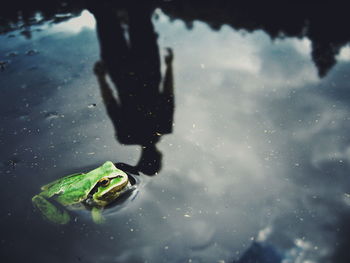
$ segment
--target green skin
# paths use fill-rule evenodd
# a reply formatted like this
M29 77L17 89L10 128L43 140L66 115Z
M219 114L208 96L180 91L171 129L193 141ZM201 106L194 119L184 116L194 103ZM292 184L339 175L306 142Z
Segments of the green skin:
M73 209L91 208L92 218L95 223L101 223L105 221L101 214L104 207L112 202L120 195L123 190L127 189L130 185L127 174L124 172L116 168L112 162L108 161L101 166L85 174L83 173L79 173L66 176L41 187L42 192L32 198L32 201L35 207L38 208L45 218L52 222L59 224L66 224L71 220L67 210L57 207L57 204Z

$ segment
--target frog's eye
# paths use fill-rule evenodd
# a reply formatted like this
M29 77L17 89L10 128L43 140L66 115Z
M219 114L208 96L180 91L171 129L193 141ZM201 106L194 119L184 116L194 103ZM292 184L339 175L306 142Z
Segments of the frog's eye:
M110 182L110 179L109 178L105 178L101 180L100 183L101 186L108 186Z

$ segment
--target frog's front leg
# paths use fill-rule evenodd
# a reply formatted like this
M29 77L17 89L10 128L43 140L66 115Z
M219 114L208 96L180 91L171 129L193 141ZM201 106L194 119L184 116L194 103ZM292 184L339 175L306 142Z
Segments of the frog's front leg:
M36 208L38 208L45 218L46 218L50 221L57 224L66 224L69 222L70 218L69 214L65 211L63 210L59 210L57 207L44 197L40 195L35 195L32 199L32 201Z
M105 222L105 218L102 215L102 211L103 209L101 208L93 207L91 211L91 213L93 221L97 224L101 224Z

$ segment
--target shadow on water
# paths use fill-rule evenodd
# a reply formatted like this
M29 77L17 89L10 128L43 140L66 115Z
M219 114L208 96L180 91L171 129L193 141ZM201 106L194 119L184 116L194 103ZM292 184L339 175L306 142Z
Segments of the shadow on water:
M96 63L94 69L99 85L104 104L115 129L116 138L121 144L132 145L140 145L142 149L141 157L135 169L149 175L155 175L161 168L162 153L155 147L162 135L172 133L174 107L174 99L172 65L173 54L171 49L168 49L168 53L165 58L166 68L161 90L159 88L161 83L160 60L157 38L151 20L152 8L147 5L137 8L118 9L107 5L98 4L94 1L90 1L88 8L95 16L102 61ZM106 73L108 73L117 91L118 101L114 96L106 78Z

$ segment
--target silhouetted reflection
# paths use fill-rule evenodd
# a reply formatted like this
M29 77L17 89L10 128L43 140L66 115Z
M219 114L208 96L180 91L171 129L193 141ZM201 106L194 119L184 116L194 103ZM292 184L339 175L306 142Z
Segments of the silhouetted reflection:
M172 64L173 55L171 49L167 49L168 53L165 58L166 70L161 90L160 88L161 80L159 49L157 43L157 36L154 31L151 19L152 8L147 5L134 8L117 9L102 5L95 5L90 3L90 10L96 18L98 36L100 44L102 62L97 62L94 70L98 80L102 96L109 116L113 123L118 141L123 144L136 144L142 146L142 153L136 169L148 175L154 175L161 169L162 153L156 148L156 144L162 135L171 133L172 129L174 106L173 87ZM114 97L113 92L106 81L106 73L108 73L117 90L118 100Z
M241 1L185 1L180 0L176 1L169 1L163 2L162 11L173 19L180 19L185 22L188 28L190 29L194 21L201 21L206 23L214 30L218 30L224 25L228 25L237 30L245 30L249 32L261 29L265 31L273 39L281 37L307 37L312 43L312 53L311 55L317 69L319 77L325 77L336 63L336 57L339 53L340 49L346 45L350 39L348 33L339 29L343 28L347 23L347 19L348 15L344 4L339 3L331 5L327 4L314 5L310 4L301 5L296 2L275 2L269 5L260 1L247 2ZM325 17L332 17L332 19L325 19Z
M343 29L347 22L347 7L345 3L327 4L320 4L316 6L310 3L300 4L296 2L276 2L269 4L254 1L250 2L221 0L215 1L185 1L181 0L165 1L151 0L153 1L135 1L136 9L150 9L152 5L157 5L165 14L173 19L182 19L190 29L194 21L201 21L207 23L212 29L217 30L223 25L229 25L236 30L244 29L250 32L255 30L262 29L274 39L282 36L293 37L308 37L312 43L312 57L320 77L324 77L336 63L336 56L342 47L348 44L350 40L347 30ZM92 8L91 1L64 1L60 0L46 1L41 0L29 1L18 0L15 5L6 4L0 11L0 34L19 29L23 30L21 34L30 39L32 26L42 24L46 21L57 23L78 15L81 11L87 7L96 14L102 12ZM105 17L104 21L111 19L112 24L116 23L116 19ZM99 4L114 2L101 0ZM127 1L114 1L115 2L129 2ZM141 7L139 2L144 2ZM332 19L324 19L330 17Z

